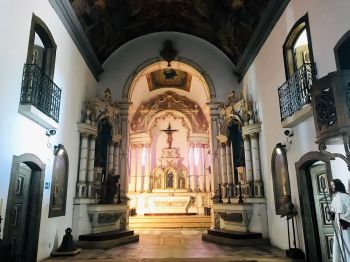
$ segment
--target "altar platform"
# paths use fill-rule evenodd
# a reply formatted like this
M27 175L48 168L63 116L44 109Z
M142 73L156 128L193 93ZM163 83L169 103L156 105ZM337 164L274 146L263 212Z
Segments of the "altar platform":
M153 229L164 229L187 228L206 229L210 228L211 221L211 217L209 216L191 214L185 215L181 214L181 215L172 214L174 215L164 214L153 214L151 215L145 215L133 216L129 217L129 228L134 230Z

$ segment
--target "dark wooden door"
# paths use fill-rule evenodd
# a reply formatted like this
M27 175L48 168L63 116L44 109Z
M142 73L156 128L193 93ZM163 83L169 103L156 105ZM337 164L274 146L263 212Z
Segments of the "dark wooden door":
M8 239L11 244L12 248L12 256L18 258L19 260L26 261L27 253L27 236L29 220L30 212L30 200L31 190L32 170L25 164L21 163L15 182L15 186L13 192L13 197L14 201L11 203L10 210L11 210L9 219L10 219L8 234Z
M334 240L334 231L332 225L332 220L329 214L329 206L331 201L326 170L326 166L323 162L323 164L314 164L310 169L312 184L315 207L317 218L317 222L319 237L320 244L321 248L322 260L324 262L332 262L332 248Z

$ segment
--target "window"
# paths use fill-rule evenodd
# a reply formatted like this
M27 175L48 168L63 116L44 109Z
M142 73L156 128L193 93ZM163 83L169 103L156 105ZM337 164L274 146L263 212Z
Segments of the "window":
M21 96L19 112L28 117L39 124L48 129L57 128L57 124L59 120L59 114L61 93L61 89L52 81L54 74L56 47L55 42L49 30L43 21L33 14L29 40L27 57L23 72Z
M340 70L349 70L350 68L350 31L348 31L338 42L334 49L335 53L336 60L337 64L337 69Z
M294 25L292 29L288 35L283 47L284 58L286 75L287 80L295 74L299 68L305 64L313 63L312 49L311 46L311 39L309 31L308 18L306 14Z
M312 113L310 105L311 99L311 87L316 77L316 69L314 64L308 18L307 14L300 19L295 24L288 35L283 47L283 51L285 67L286 81L278 90L282 126L286 128L291 127L304 119Z
M48 76L52 81L54 74L55 59L56 49L56 45L54 40L48 28L42 20L33 14L32 21L29 42L27 58L26 64L34 64L41 68L42 72Z

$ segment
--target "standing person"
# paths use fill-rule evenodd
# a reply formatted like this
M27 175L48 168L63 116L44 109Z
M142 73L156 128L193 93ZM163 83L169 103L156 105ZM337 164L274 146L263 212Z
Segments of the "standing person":
M344 184L338 179L333 179L330 184L331 186L333 197L330 209L334 214L335 232L333 246L333 262L350 262L350 196L346 192Z

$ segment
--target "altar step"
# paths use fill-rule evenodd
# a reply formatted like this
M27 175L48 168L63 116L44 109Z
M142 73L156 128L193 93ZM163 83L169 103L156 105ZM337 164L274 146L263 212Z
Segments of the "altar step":
M187 216L183 215L154 215L150 216L129 216L129 226L131 229L135 229L168 228L210 228L211 222L211 217L202 215L191 215Z
M234 231L222 229L215 229L211 230L210 228L206 234L202 234L202 240L203 240L220 244L232 246L248 246L267 245L270 243L268 238L263 238L261 233L248 232L244 232Z
M139 241L139 235L135 234L133 230L114 230L112 231L82 235L79 236L79 240L75 241L75 245L82 248L87 249L106 249L117 246L123 244L135 242Z

